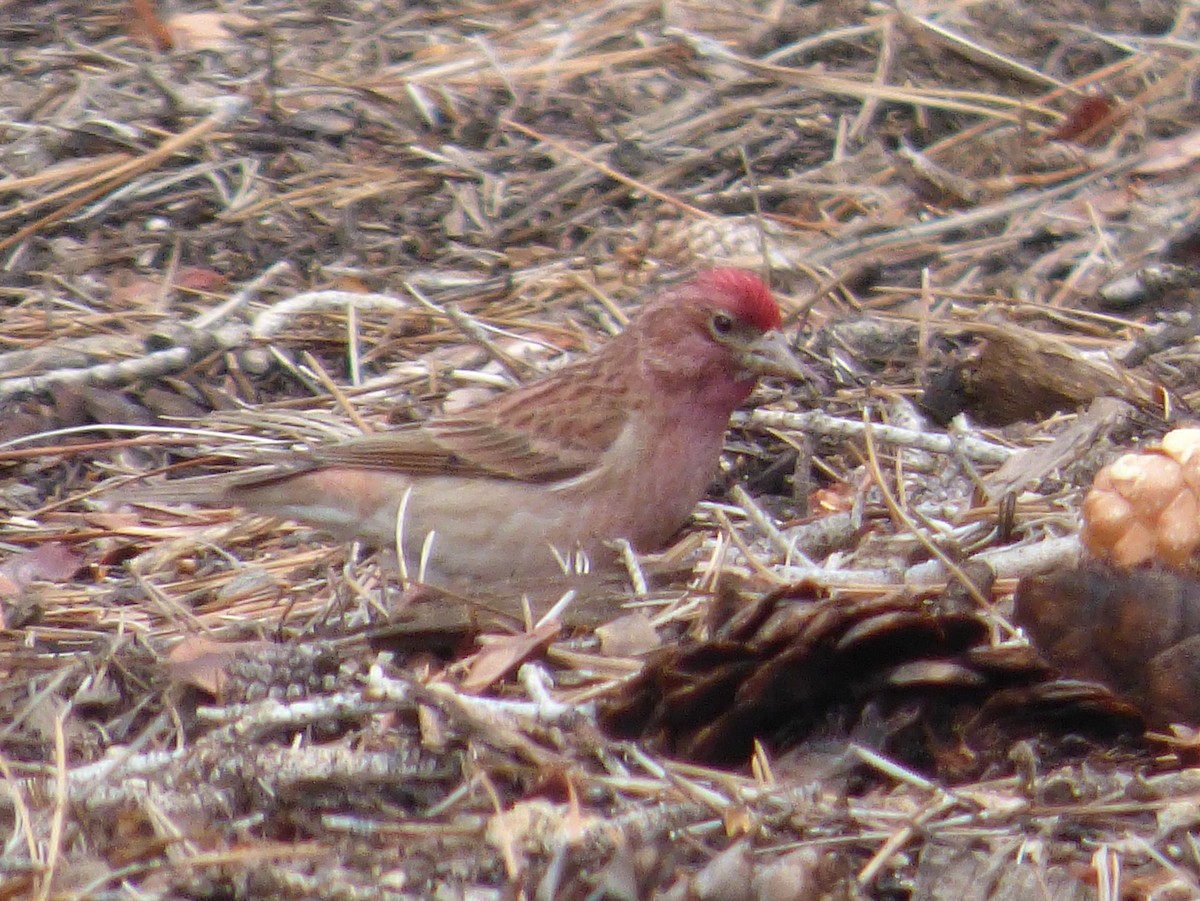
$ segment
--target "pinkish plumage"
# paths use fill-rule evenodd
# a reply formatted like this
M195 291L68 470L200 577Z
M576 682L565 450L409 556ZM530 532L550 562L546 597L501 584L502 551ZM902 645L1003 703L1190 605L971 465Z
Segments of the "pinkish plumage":
M625 331L596 352L541 379L464 412L395 431L316 448L293 467L251 470L227 479L208 499L309 522L334 533L393 546L399 517L403 522L403 553L411 574L424 552L428 559L427 581L454 584L551 575L559 571L555 555L583 550L597 564L611 557L611 541L624 537L642 551L660 547L684 524L714 473L731 411L748 396L760 372L802 375L774 332L782 318L765 284L753 273L721 267L666 289L648 303Z

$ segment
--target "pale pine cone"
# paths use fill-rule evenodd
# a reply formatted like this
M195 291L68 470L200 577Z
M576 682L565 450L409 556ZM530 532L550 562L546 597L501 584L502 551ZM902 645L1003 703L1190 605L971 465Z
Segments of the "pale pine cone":
M1083 505L1082 544L1096 557L1126 568L1155 560L1176 568L1187 564L1200 546L1200 428L1177 429L1164 436L1160 447L1124 455L1098 473Z

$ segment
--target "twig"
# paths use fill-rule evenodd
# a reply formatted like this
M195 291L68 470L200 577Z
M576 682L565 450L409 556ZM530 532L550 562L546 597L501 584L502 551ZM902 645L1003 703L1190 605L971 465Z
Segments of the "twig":
M900 571L877 569L839 569L827 567L782 566L775 570L789 581L807 581L826 587L887 587L899 583L912 590L925 589L946 583L947 571L941 561L932 559ZM1047 572L1073 565L1077 561L1081 549L1077 535L1060 538L1047 538L1040 541L1019 546L986 550L974 554L971 559L988 565L999 578L1018 578Z
M790 539L780 530L767 514L754 500L743 486L739 484L733 487L730 493L733 500L743 511L751 522L765 535L789 563L794 558L799 558L799 565L812 566L812 562L798 546L794 537Z
M867 467L889 511L896 519L898 525L903 525L929 553L933 555L962 585L975 602L984 610L991 611L992 601L983 595L976 584L957 564L920 529L900 504L889 488L883 475L876 451L869 409L863 409L863 421L866 426L866 461Z
M121 385L158 378L185 368L193 362L212 352L229 350L242 345L246 334L244 327L230 326L216 331L192 333L192 344L149 353L141 358L112 363L106 363L84 368L61 369L34 376L9 378L0 381L0 402L22 395L44 391L70 384L100 386Z
M327 310L340 312L350 306L365 309L399 312L411 311L413 307L406 301L393 295L335 290L321 290L294 295L276 304L256 317L249 330L253 339L268 340L276 337L287 328L297 316Z
M869 427L874 437L881 442L930 452L947 454L962 453L968 458L984 464L1002 464L1017 451L968 435L960 436L922 432L884 424L874 424ZM733 422L735 426L752 425L775 429L800 431L823 438L865 438L868 427L864 422L834 417L821 411L798 413L758 409L747 413L734 414Z
M403 287L425 307L435 313L446 317L455 324L463 335L483 349L504 371L514 384L520 384L528 373L529 369L499 347L489 336L486 328L470 316L451 304L439 305L428 298L416 287L409 282L405 282Z
M193 318L190 323L191 327L199 330L208 329L224 320L250 302L270 284L293 273L293 266L286 260L278 260L249 282L244 285L228 299L216 307Z

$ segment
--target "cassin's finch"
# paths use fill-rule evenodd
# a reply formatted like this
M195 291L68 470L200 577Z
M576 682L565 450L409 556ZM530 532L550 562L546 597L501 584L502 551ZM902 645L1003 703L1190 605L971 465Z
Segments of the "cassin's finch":
M760 374L804 375L779 334L781 314L766 285L749 271L726 268L710 270L654 296L623 332L598 351L533 382L466 411L389 432L316 447L290 465L251 469L231 476L166 483L159 497L177 488L178 499L236 505L305 522L341 536L393 547L399 538L406 571L414 577L422 566L428 583L459 585L558 575L563 558L582 551L594 564L613 559L610 542L624 537L639 551L660 548L686 521L714 475L730 415L750 394Z

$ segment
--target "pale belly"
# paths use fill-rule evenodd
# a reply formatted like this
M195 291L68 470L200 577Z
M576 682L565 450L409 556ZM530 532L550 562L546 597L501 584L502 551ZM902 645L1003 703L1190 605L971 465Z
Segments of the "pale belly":
M495 583L530 578L555 578L587 562L595 570L611 567L616 557L611 542L622 537L642 552L660 548L685 522L710 481L720 450L721 432L698 441L669 426L656 430L638 430L652 436L653 446L630 447L629 443L612 449L615 460L642 459L641 466L600 466L593 475L555 485L487 479L427 476L414 480L406 475L379 470L336 467L315 470L241 491L236 500L249 509L288 517L320 527L342 538L365 539L383 548L396 548L400 536L404 570L409 577L432 584Z

